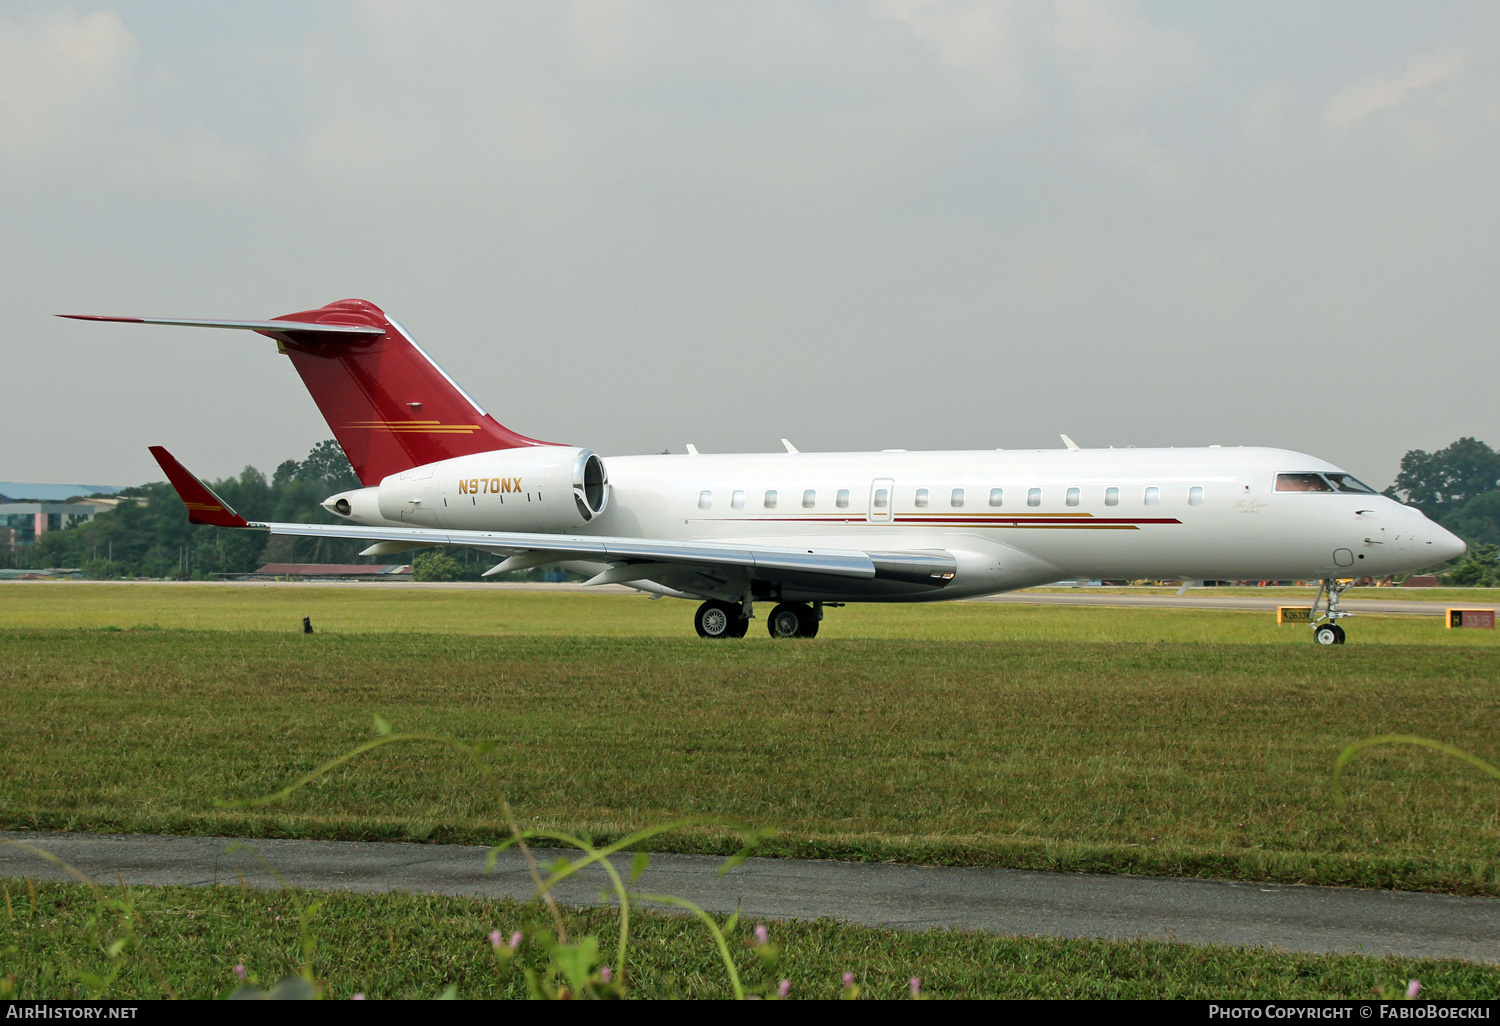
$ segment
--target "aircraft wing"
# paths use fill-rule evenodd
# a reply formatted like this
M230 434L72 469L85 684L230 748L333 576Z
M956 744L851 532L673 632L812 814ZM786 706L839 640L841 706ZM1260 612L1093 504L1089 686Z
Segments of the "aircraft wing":
M955 576L956 559L943 551L893 552L656 540L637 538L459 530L417 527L377 527L356 525L254 522L241 517L159 445L150 449L189 510L189 522L234 528L262 530L279 535L367 540L405 549L432 546L468 546L508 556L491 573L557 562L583 562L607 567L588 582L593 584L672 581L698 573L720 581L731 575L770 580L804 580L829 577L859 580L880 579L942 587Z

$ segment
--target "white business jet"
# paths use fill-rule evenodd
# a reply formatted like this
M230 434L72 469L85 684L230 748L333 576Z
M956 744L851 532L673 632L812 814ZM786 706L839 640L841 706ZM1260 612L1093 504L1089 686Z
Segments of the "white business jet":
M298 371L363 485L322 503L345 524L255 523L240 517L159 446L151 450L186 504L191 522L289 535L369 540L368 556L435 546L466 546L502 557L490 574L556 563L588 576L588 584L620 583L652 594L699 601L694 627L705 638L744 637L758 602L773 604L765 624L776 639L816 636L825 608L852 602L920 602L981 596L1066 579L1320 579L1313 615L1314 639L1324 645L1344 642L1340 596L1352 580L1423 568L1462 554L1466 543L1413 509L1383 496L1333 464L1296 452L1263 448L1081 449L1065 437L1064 450L800 453L787 441L781 454L655 455L603 458L588 449L530 439L501 426L380 309L362 300L346 300L267 321L190 320L67 315L80 319L252 330L273 338Z

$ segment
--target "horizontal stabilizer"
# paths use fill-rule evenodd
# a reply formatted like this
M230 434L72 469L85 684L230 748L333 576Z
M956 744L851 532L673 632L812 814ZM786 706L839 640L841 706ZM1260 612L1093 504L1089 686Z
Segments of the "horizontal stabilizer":
M237 514L210 489L182 466L163 446L151 446L150 451L161 467L187 508L190 522L195 524L240 528L249 527L248 522Z
M377 338L385 334L384 328L366 325L300 322L281 320L170 319L96 315L74 315L58 314L62 318L96 321L250 330L276 337L282 336L303 343L343 341L347 342Z

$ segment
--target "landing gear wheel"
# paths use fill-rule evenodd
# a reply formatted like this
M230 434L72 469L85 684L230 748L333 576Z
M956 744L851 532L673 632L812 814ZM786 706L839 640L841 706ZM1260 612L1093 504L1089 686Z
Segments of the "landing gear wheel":
M810 638L816 635L818 627L816 616L811 608L801 603L781 603L774 608L767 620L768 632L772 638Z
M1345 643L1345 632L1339 625L1331 623L1320 625L1314 629L1314 642L1321 645L1339 645Z
M713 639L722 638L743 637L748 623L740 614L740 607L733 604L716 601L709 601L702 604L695 613L694 624L697 633L700 637Z

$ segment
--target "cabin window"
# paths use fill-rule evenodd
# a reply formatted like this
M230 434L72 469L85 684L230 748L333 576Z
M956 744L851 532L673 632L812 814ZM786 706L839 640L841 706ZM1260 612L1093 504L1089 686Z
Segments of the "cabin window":
M1160 488L1156 486L1148 486L1144 492L1144 504L1147 506L1156 506L1159 501Z
M1105 492L1105 497L1104 501L1106 506L1117 506L1119 503L1119 487L1108 487Z
M989 494L989 505L992 507L1000 507L1003 503L1003 489L999 488L992 488Z
M1202 486L1192 486L1189 490L1189 494L1188 501L1190 506L1199 506L1203 504L1204 494L1204 490Z
M766 490L764 498L764 507L768 509L775 509L777 505L777 490Z
M929 503L929 489L922 488L917 490L915 494L915 506L919 508L927 507Z
M961 488L956 488L952 490L950 501L950 505L955 508L964 506L965 500L965 490Z
M888 490L884 488L880 488L875 491L873 499L873 507L877 510L883 510L888 508L889 502L889 497Z
M850 491L847 489L839 489L836 494L836 506L839 508L848 508L850 497Z
M1035 507L1040 505L1041 501L1041 488L1032 488L1028 490L1027 501L1028 506Z
M712 492L706 490L700 492L698 500L698 508L705 510L710 509L712 504Z
M1079 505L1080 497L1080 489L1077 487L1069 487L1066 492L1066 505L1070 506L1075 506Z
M815 490L810 489L804 491L802 499L802 506L805 508L813 508L816 503L816 494Z
M736 510L743 509L745 505L745 498L746 494L744 490L735 490L732 495L731 503L731 507Z
M1276 492L1334 492L1333 486L1319 473L1285 473L1276 475Z

